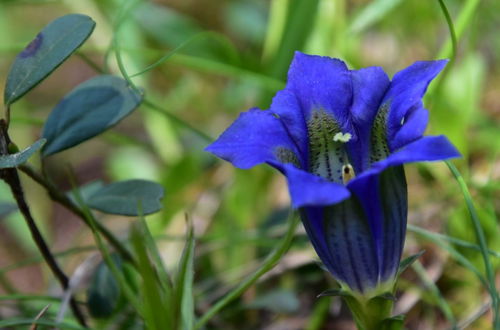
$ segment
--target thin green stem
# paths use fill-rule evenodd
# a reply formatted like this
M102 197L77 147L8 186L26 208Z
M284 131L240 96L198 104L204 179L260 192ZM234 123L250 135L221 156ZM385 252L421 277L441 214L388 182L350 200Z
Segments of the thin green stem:
M457 39L453 22L449 12L444 2L444 0L438 0L442 11L445 17L448 27L451 39L452 49L452 59L450 60L454 61L456 57L457 51Z
M185 121L179 118L173 114L169 112L160 106L159 106L147 99L143 99L143 104L151 109L164 115L170 120L176 124L182 127L191 131L207 142L213 142L214 139L205 133L198 129L194 127Z
M481 252L485 269L486 277L489 284L487 288L491 296L492 302L492 307L494 318L493 324L495 329L500 329L499 295L496 289L495 280L495 275L488 253L488 248L485 235L471 196L464 179L454 164L450 161L445 161L450 170L458 183L463 195L470 215L474 230Z
M85 53L78 51L76 54L90 67L96 71L97 73L104 74L107 72L102 68L85 54Z
M287 251L290 247L294 238L296 229L300 221L298 215L294 212L292 212L290 217L286 234L280 242L275 250L271 253L257 270L243 281L234 289L226 295L207 311L198 321L195 325L195 329L199 329L204 325L216 314L234 300L238 298L262 276L273 268Z

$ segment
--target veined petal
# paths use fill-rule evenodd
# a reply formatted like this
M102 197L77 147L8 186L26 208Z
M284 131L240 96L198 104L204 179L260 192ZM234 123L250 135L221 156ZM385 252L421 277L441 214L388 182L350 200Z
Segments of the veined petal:
M395 274L399 263L404 243L407 217L407 195L406 180L404 174L404 170L402 166L388 167L378 175L373 175L365 177L362 185L358 184L354 184L350 186L354 195L356 195L366 215L373 236L374 248L376 252L379 268L379 281L384 282L391 279Z
M401 128L396 133L393 140L392 147L396 150L403 147L408 144L418 139L422 136L426 129L428 122L429 118L429 114L427 109L420 107L413 110L410 110L404 118Z
M390 81L387 75L381 67L370 67L357 70L350 70L352 81L352 86L353 100L351 108L351 114L354 122L359 125L370 125L374 118L381 102L390 84Z
M296 52L288 73L288 80L286 89L296 95L306 120L309 120L312 111L322 109L331 114L340 125L344 132L348 132L353 134L349 121L350 115L349 111L352 100L352 90L350 73L345 63L340 60L327 57L308 55L298 52Z
M396 166L389 168L382 172L379 179L380 183L380 193L383 211L384 215L383 230L384 235L382 241L382 257L380 265L380 281L384 282L393 277L397 273L405 241L408 209L407 194L407 185L403 166Z
M279 91L273 99L270 109L271 111L279 116L286 129L293 140L303 159L307 159L308 147L308 138L306 121L302 112L296 96L288 90ZM307 164L303 167L307 168Z
M285 162L301 163L295 146L279 118L270 111L255 108L241 114L238 118L219 138L205 149L217 156L230 162L238 168L247 169L264 162L270 162L287 163ZM288 160L282 158L288 158Z
M387 121L387 138L392 152L396 149L395 145L396 143L394 139L397 132L401 127L401 121L412 108L422 108L422 98L429 84L446 65L447 60L439 60L437 61L419 61L399 72L394 76L390 86L383 100L382 104L389 104L389 111Z
M358 292L365 292L376 287L379 276L378 266L375 248L365 212L356 198L352 197L337 204L321 208L312 208L308 207L301 209L302 219L309 237L316 251L327 268L338 280Z
M282 166L285 175L288 181L288 185L293 207L298 208L308 206L324 206L334 204L348 198L350 195L349 191L342 185L327 180L323 178L299 169L289 163Z
M424 161L435 161L456 158L461 156L457 149L453 146L445 136L441 135L439 136L427 136L419 139L405 146L386 158L373 164L370 169L362 173L350 181L347 185L348 189L361 189L368 183L369 177L379 174L388 167L402 165L408 163Z
M381 67L370 67L362 69L350 71L352 80L353 101L351 108L352 121L356 128L357 139L348 144L349 157L356 172L359 173L365 170L369 166L370 136L373 122L377 113L380 104L390 84L388 77Z

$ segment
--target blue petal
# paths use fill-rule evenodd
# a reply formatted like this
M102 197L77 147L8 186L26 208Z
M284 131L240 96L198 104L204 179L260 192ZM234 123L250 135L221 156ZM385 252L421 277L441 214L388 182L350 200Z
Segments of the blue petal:
M286 89L290 91L296 95L304 115L306 121L310 118L311 110L323 109L331 114L340 125L345 132L349 131L353 135L349 122L350 114L350 106L352 102L352 90L350 73L345 64L340 60L327 57L308 55L298 52L296 52L288 73L288 80Z
M356 184L351 186L352 192L359 200L367 217L371 232L373 236L374 248L376 252L379 268L379 281L384 282L391 279L396 273L399 263L404 243L406 229L407 213L407 197L406 180L404 174L404 170L402 166L397 166L386 169L379 175L372 175L365 178L362 185Z
M415 110L411 110L405 117L404 122L400 129L397 132L394 137L392 147L396 150L418 139L422 136L426 129L428 122L429 118L429 114L427 110L423 108L416 108Z
M380 281L384 282L395 276L398 270L405 240L408 208L407 201L407 188L405 175L403 166L397 166L386 169L380 176L380 192L384 214L382 248L383 253L380 265Z
M265 111L255 108L240 114L237 120L214 142L204 149L217 156L230 162L238 168L247 169L264 162L281 162L276 155L277 147L285 148L298 155L295 145L291 139L279 118L270 111Z
M376 286L379 277L378 264L372 237L365 214L356 198L350 198L332 206L317 208L308 207L301 209L301 216L308 235L318 255L324 264L336 279L358 292L364 292Z
M449 141L445 136L442 135L438 136L427 136L419 139L409 144L392 154L387 158L376 163L374 163L370 169L362 173L350 181L347 186L350 190L362 189L368 182L371 176L380 174L382 171L391 166L396 166L414 162L427 161L435 161L461 157L460 153L458 151Z
M353 100L351 108L351 114L355 123L359 125L371 125L381 102L390 84L390 80L381 67L369 67L358 70L351 70Z
M290 164L285 164L282 168L287 179L293 207L296 208L308 206L324 206L334 204L348 198L350 195L349 191L343 185L331 182L323 178L299 169Z
M301 158L306 159L308 158L308 137L306 121L302 112L296 96L288 90L283 90L278 92L274 98L269 110L278 115L295 144L301 155ZM306 164L304 168L308 168Z
M364 171L369 166L370 138L373 121L378 110L380 104L390 84L389 79L381 67L370 67L362 69L350 71L352 80L353 103L351 107L352 121L356 128L357 139L348 144L348 147L351 164L357 173Z
M384 97L383 104L388 103L390 106L387 122L387 137L391 151L396 149L395 145L403 145L395 140L395 136L401 127L401 121L411 109L422 107L422 98L429 84L446 65L447 60L440 60L438 61L419 61L399 72L394 76L389 89Z

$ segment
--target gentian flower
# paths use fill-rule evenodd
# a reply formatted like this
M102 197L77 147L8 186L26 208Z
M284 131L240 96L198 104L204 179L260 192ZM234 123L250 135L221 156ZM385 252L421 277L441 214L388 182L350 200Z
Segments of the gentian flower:
M286 175L293 208L299 208L302 221L315 250L326 267L340 283L343 288L357 295L372 297L392 288L399 265L405 238L407 218L407 190L403 164L421 161L436 161L460 156L458 152L444 136L423 136L428 122L428 112L421 101L429 83L446 65L446 60L417 62L396 74L391 81L381 67L371 67L350 71L344 62L332 58L308 55L297 52L289 69L286 87L275 95L269 110L251 109L243 114L214 142L205 149L243 170L265 162Z

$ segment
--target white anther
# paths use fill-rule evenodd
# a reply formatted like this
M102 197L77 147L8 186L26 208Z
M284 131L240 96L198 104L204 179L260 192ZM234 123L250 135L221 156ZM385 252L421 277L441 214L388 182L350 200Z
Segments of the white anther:
M341 142L345 143L349 141L352 137L353 136L349 133L348 132L346 133L338 132L340 133L335 134L333 138L333 141L336 142Z

